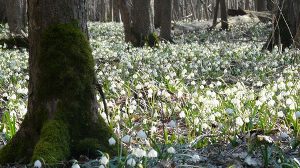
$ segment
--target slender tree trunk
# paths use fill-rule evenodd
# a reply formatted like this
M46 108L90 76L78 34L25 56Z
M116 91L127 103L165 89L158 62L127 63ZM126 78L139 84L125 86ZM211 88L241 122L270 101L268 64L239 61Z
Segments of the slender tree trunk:
M225 0L220 0L221 16L221 29L223 30L227 30L228 28L227 12L227 8L226 5Z
M154 24L155 28L159 28L161 25L161 19L162 21L161 17L162 9L161 5L162 7L162 2L160 2L164 0L154 0Z
M216 2L214 10L214 15L212 28L214 28L217 24L218 13L220 4L220 0L216 0Z
M161 3L161 27L160 36L163 40L172 41L171 34L171 23L172 5L172 0L162 0Z
M294 39L296 36L299 25L300 19L300 3L299 1L291 0L280 1L282 2L278 5L281 7L282 5L282 12L278 11L276 16L273 22L273 31L269 37L269 38L265 45L264 44L264 49L272 50L276 45L282 45L282 49L283 49L290 46L294 43Z
M86 145L94 146L99 149L112 154L116 154L116 150L108 145L108 139L114 135L99 114L95 93L95 81L94 63L90 46L87 37L87 21L85 1L79 0L52 0L51 3L46 0L30 0L28 4L29 18L29 40L30 44L29 51L29 87L28 112L19 130L10 142L0 150L0 164L16 162L20 161L25 162L41 159L47 163L57 163L72 156L76 157L81 154L85 155L89 154L92 158L98 149L91 149Z
M22 34L21 32L24 28L25 30L25 20L26 14L25 16L26 10L26 1L24 0L7 0L6 3L6 13L8 21L9 28L10 32L16 35L20 35Z

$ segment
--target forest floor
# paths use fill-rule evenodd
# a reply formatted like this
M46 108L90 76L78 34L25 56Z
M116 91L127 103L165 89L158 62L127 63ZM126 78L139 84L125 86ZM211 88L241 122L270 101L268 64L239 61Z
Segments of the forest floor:
M156 48L145 47L141 48L135 48L123 42L123 29L121 24L115 23L89 23L90 39L96 64L97 79L102 83L105 94L109 112L108 116L104 113L102 101L98 95L101 114L110 124L122 142L118 144L111 143L127 149L128 155L111 158L109 163L104 162L104 155L99 155L98 160L81 160L77 158L81 167L112 167L132 167L136 166L149 167L217 167L300 167L299 159L300 129L300 66L299 51L295 49L286 49L282 52L277 49L271 52L261 50L271 31L271 23L261 23L256 17L240 16L228 19L231 26L229 31L207 30L212 23L207 21L173 23L173 32L175 44L162 43ZM1 133L0 144L5 144L14 134L26 113L28 73L28 52L24 49L7 50L4 45L0 50L0 113L2 117L0 128ZM0 37L6 36L8 28L0 27ZM17 165L14 167L25 167L25 165Z

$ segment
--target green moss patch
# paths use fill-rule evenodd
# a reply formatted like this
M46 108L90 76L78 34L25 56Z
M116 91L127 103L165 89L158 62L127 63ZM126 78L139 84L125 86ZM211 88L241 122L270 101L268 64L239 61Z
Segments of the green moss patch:
M34 149L34 154L33 152L32 160L33 162L38 159L44 161L48 163L56 163L60 161L69 157L70 153L70 146L69 148L70 139L67 126L61 121L54 120L50 120L43 126L40 139L36 145Z

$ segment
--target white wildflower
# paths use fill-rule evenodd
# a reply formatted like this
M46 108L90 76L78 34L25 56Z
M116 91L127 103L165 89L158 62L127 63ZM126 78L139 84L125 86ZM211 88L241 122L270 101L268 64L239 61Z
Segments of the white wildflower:
M133 167L137 164L136 163L135 159L131 158L129 159L128 159L126 163L128 163L126 164L130 166Z
M34 163L34 168L41 168L42 166L42 164L40 160L36 160Z
M174 148L173 147L169 147L167 150L167 152L171 154L175 154L176 152Z
M80 168L80 166L76 163L77 164L73 164L71 168Z
M138 130L137 137L142 139L146 139L147 137L146 133L142 130L140 130L139 132Z
M107 141L109 141L109 145L115 145L116 144L116 140L112 137Z
M158 154L156 150L152 149L148 152L148 157L150 158L154 158L158 156Z
M173 120L171 120L168 124L168 126L172 128L176 128L176 122Z
M184 111L181 111L179 114L180 119L181 118L185 118L186 116Z
M145 157L146 155L146 151L142 149L138 148L134 148L132 152L132 154L139 158L141 157Z
M192 161L195 163L199 161L200 161L200 156L196 154L192 156Z
M235 119L236 125L241 126L243 126L244 123L241 117L238 117Z
M122 137L121 141L125 143L130 143L131 140L131 136L127 135L123 136L125 137Z
M102 156L104 157L101 157L100 162L101 164L106 165L108 164L109 160L106 156Z

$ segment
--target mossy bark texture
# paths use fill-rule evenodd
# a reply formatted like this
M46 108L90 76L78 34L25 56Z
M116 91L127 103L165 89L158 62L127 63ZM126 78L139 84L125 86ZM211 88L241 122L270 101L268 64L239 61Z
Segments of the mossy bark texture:
M95 93L95 85L94 63L90 46L85 32L85 26L82 21L73 21L87 16L82 16L74 15L74 11L80 14L85 10L76 11L85 5L78 3L85 1L75 0L59 0L50 1L52 8L48 8L50 2L45 0L33 0L29 2L29 40L30 44L29 51L30 55L29 62L29 69L30 73L28 111L22 124L19 130L10 142L0 150L0 164L16 162L29 162L38 159L43 160L47 163L55 163L72 157L76 157L81 154L93 157L96 155L96 149L114 155L117 153L115 148L109 146L108 139L115 135L100 116L98 111ZM48 11L49 17L46 17L45 11L56 8L61 10L52 11ZM61 16L54 12L62 12ZM80 5L74 7L68 5ZM65 10L70 8L70 12Z

